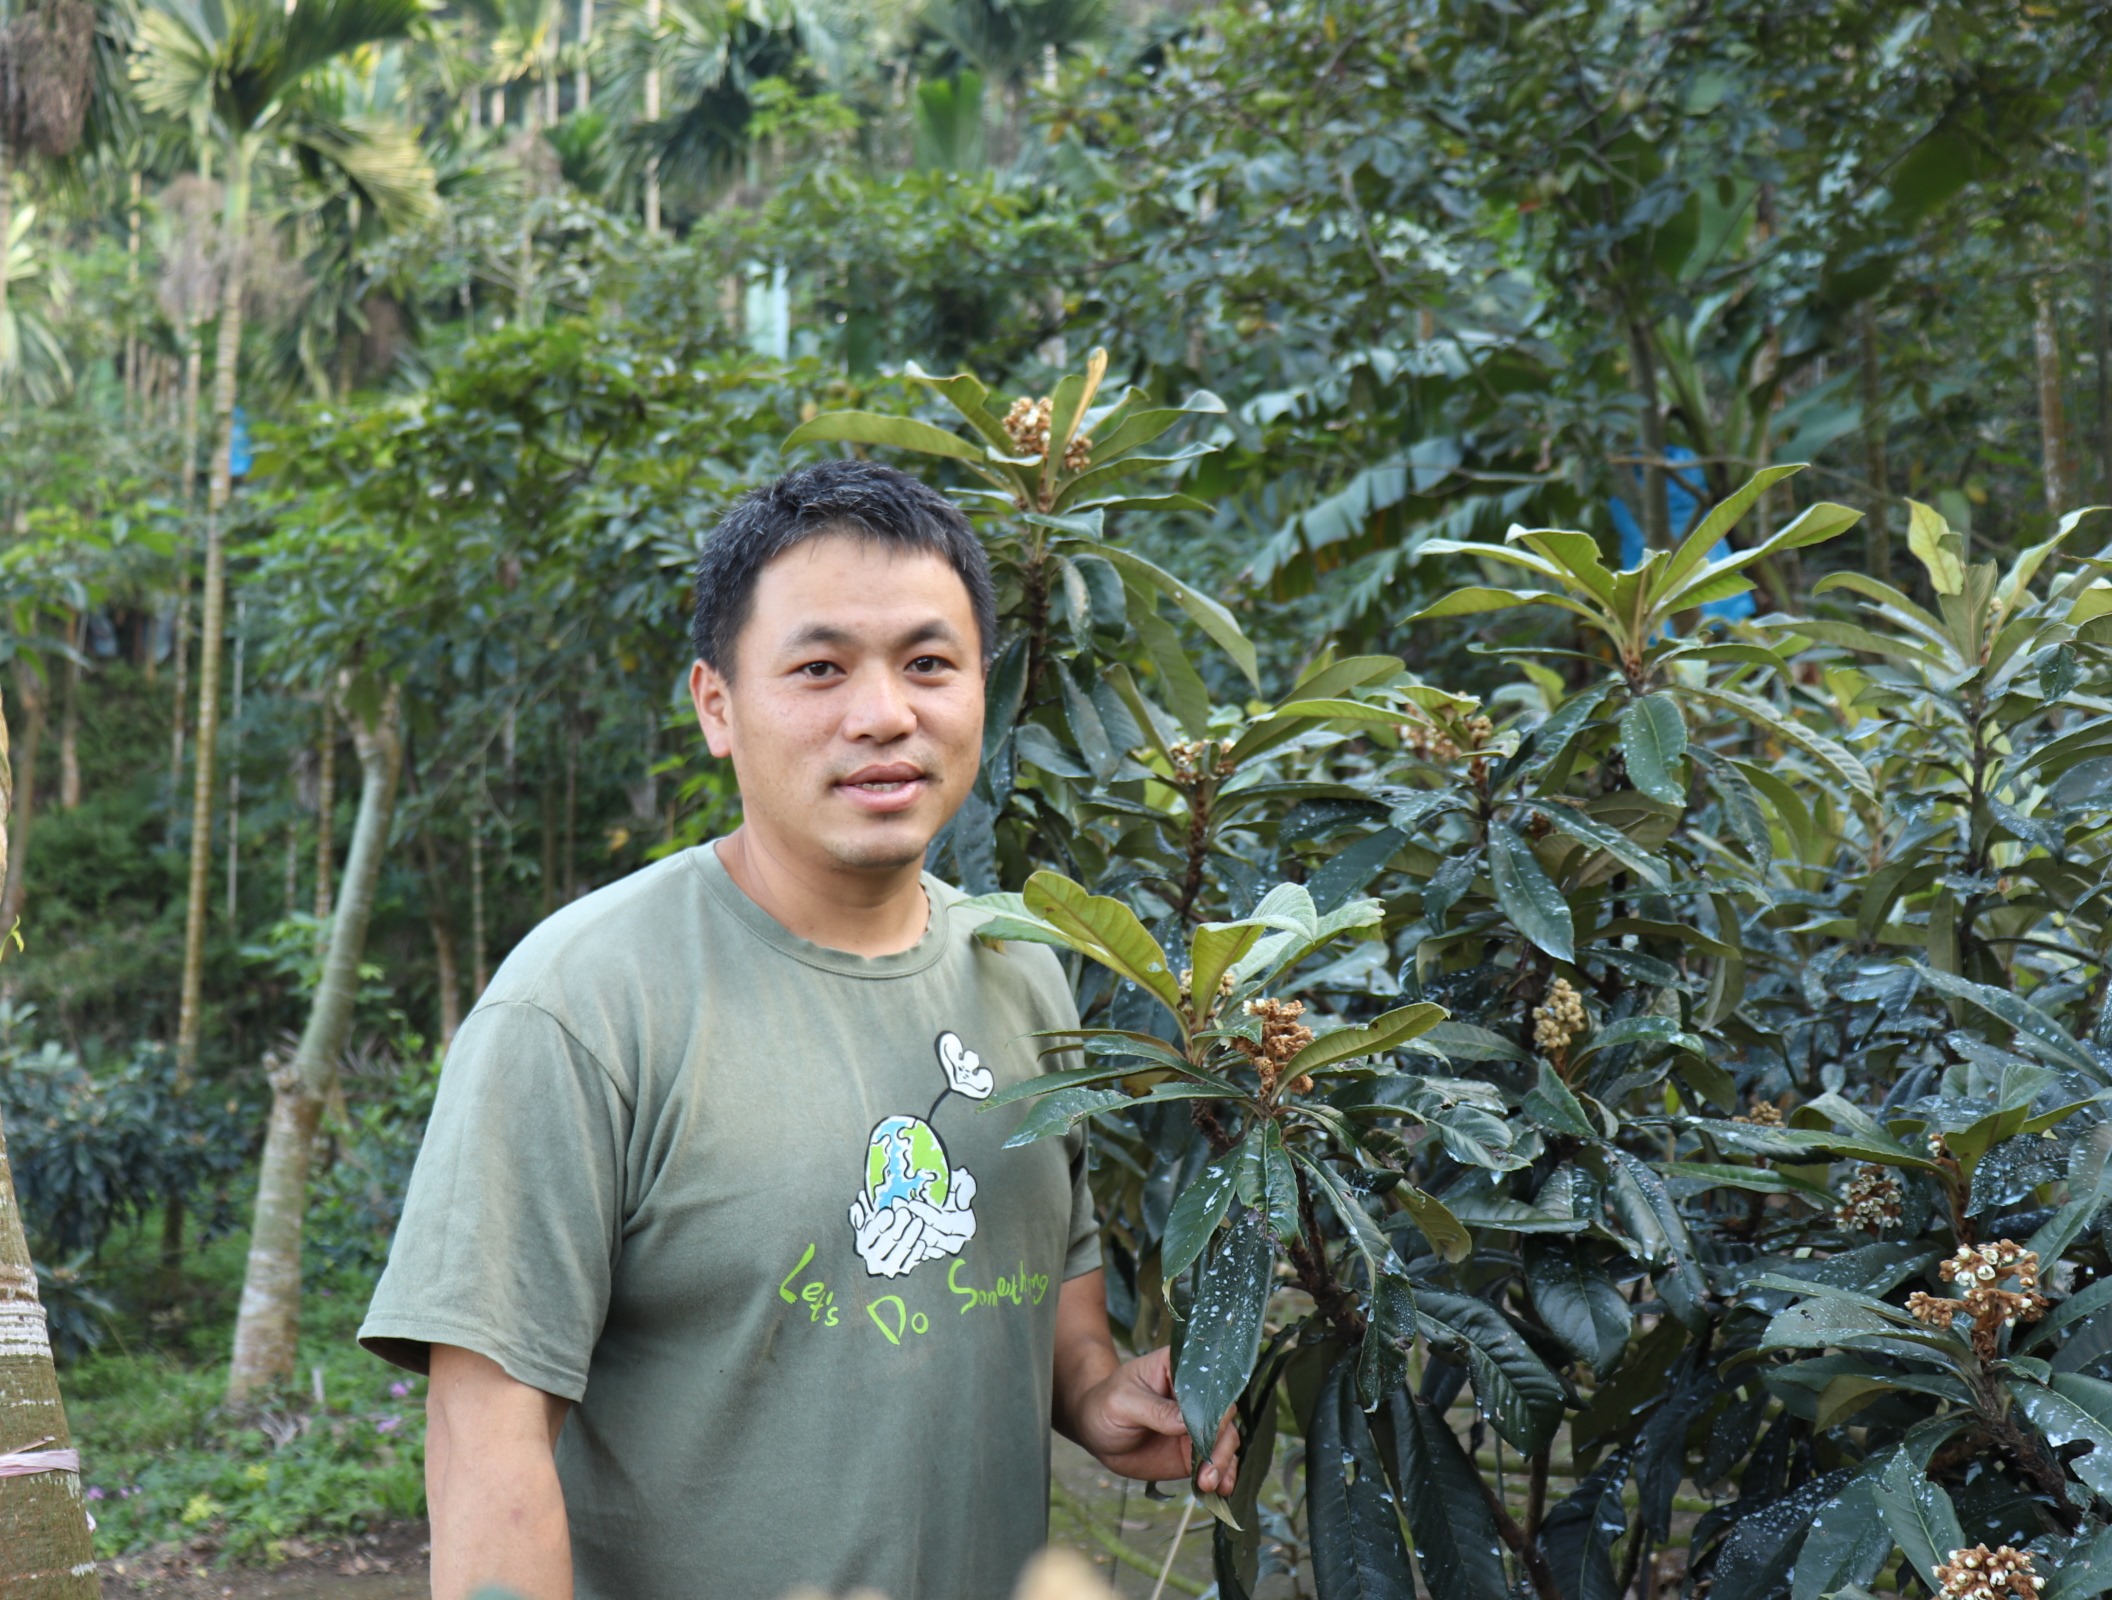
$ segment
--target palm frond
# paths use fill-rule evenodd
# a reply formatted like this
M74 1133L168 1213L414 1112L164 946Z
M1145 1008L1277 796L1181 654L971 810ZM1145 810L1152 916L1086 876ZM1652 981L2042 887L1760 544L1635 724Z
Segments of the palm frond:
M400 38L408 34L425 11L421 0L303 0L282 14L285 18L280 70L284 80L281 92L310 71L361 46Z
M332 115L305 105L287 118L284 131L287 142L312 177L335 176L386 226L400 226L429 219L438 212L434 172L421 147L415 128L393 118L363 113Z

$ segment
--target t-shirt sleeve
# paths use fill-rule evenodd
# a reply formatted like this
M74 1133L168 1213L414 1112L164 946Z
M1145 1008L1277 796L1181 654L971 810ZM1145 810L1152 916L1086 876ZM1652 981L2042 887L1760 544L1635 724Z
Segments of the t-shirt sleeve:
M453 1040L387 1263L358 1338L364 1348L398 1365L426 1372L432 1343L455 1345L489 1357L519 1382L575 1402L584 1395L589 1362L606 1314L621 1227L629 1105L612 1075L554 1016L529 1002L499 1002L478 1008Z

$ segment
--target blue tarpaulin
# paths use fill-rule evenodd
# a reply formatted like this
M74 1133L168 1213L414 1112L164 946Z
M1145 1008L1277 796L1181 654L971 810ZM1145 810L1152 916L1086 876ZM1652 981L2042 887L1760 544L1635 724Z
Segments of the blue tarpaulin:
M237 479L247 477L253 463L253 454L245 409L238 404L232 412L230 434L230 475Z
M1699 469L1674 466L1667 473L1668 524L1676 537L1684 533L1702 513L1701 494L1706 487ZM1619 542L1619 561L1624 568L1633 568L1643 560L1645 545L1642 529L1635 513L1622 497L1614 497L1608 504ZM1700 609L1704 617L1734 622L1752 617L1757 609L1752 594L1744 593L1704 604ZM1665 454L1672 463L1692 463L1696 458L1692 451L1682 446L1669 446ZM1734 553L1727 540L1720 541L1710 553L1710 560L1724 559ZM1642 492L1642 469L1631 469L1638 503Z

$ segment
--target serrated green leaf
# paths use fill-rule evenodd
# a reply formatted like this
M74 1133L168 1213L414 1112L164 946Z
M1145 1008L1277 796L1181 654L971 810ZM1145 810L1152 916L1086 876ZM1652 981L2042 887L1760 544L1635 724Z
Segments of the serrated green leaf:
M1307 1458L1307 1486L1313 1580L1318 1600L1416 1600L1407 1551L1363 1410L1358 1404L1350 1365L1343 1361L1332 1371L1315 1412Z
M1184 1189L1171 1208L1161 1240L1161 1276L1167 1282L1178 1276L1200 1255L1228 1211L1235 1185L1236 1152L1230 1152L1210 1162L1191 1184Z
M1893 1539L1933 1592L1943 1588L1934 1568L1948 1561L1949 1552L1965 1546L1966 1540L1951 1500L1904 1451L1895 1457L1872 1489L1872 1497Z
M1520 933L1534 945L1559 961L1574 962L1574 924L1570 909L1558 886L1550 879L1527 844L1507 825L1494 821L1489 825L1487 857L1497 901Z
M1093 550L1136 580L1163 593L1232 658L1252 685L1259 686L1258 663L1254 646L1225 607L1144 558L1116 545L1105 545Z
M1386 1401L1392 1446L1392 1476L1413 1540L1415 1559L1432 1600L1505 1600L1509 1593L1500 1537L1480 1485L1478 1470L1439 1410L1402 1390L1395 1390Z
M1443 1007L1427 1002L1418 1002L1386 1012L1369 1024L1354 1025L1318 1035L1298 1052L1284 1068L1286 1078L1319 1071L1346 1060L1383 1053L1445 1021L1448 1015Z
M1619 721L1620 741L1630 779L1638 790L1667 804L1684 807L1686 794L1684 763L1688 742L1685 720L1671 695L1659 691L1634 701L1623 711Z
M1274 1250L1257 1214L1243 1209L1236 1214L1204 1266L1174 1372L1174 1394L1199 1457L1212 1450L1222 1418L1247 1385L1259 1352L1262 1323L1273 1279Z
M1562 1384L1496 1308L1472 1297L1426 1287L1417 1293L1417 1314L1424 1334L1433 1345L1466 1365L1478 1401L1498 1435L1524 1454L1533 1454L1552 1438L1564 1412Z
M808 442L849 442L899 448L983 466L985 450L947 430L918 419L856 410L821 414L801 424L783 442L786 450Z
M1094 896L1067 878L1046 871L1032 874L1021 896L1026 909L1073 940L1074 946L1156 997L1178 1019L1181 1015L1177 978L1168 968L1165 953L1129 907L1110 897Z

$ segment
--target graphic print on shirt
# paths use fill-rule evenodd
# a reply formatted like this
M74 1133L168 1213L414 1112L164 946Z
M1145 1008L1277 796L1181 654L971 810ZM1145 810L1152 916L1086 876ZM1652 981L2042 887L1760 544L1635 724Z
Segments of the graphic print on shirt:
M935 1049L946 1085L925 1115L896 1114L881 1118L869 1135L862 1192L852 1203L848 1213L857 1252L870 1276L892 1278L906 1274L923 1262L957 1255L977 1230L973 1204L977 1181L966 1167L954 1167L931 1120L948 1094L979 1101L987 1099L995 1088L993 1075L950 1029L936 1037Z

